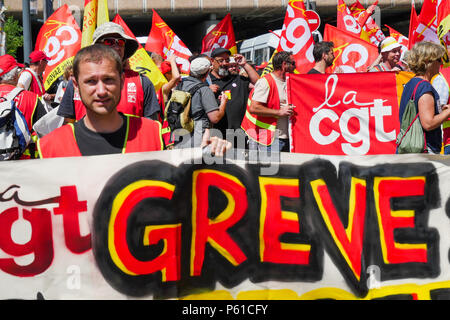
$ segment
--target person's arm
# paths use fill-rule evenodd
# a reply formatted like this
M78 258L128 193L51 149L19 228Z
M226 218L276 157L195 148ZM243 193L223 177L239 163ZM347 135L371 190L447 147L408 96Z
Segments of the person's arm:
M150 119L154 120L158 120L160 110L160 106L157 98L155 88L147 76L140 76L144 94L143 116Z
M219 98L220 100L220 102L219 109L214 110L207 113L208 118L211 123L215 124L219 122L223 117L225 114L226 104L228 100L228 96L227 98L226 94L222 93Z
M23 71L25 72L22 72L18 80L17 87L22 88L26 90L28 90L30 87L32 79L32 75L27 71Z
M255 84L257 80L261 77L259 75L253 67L249 64L248 64L246 59L243 55L237 54L236 54L232 57L234 57L237 64L245 70L249 78L250 82L250 83Z
M280 105L280 109L273 109L269 108L263 103L258 101L252 100L250 105L249 108L249 112L256 115L261 116L270 117L274 117L279 118L277 117L291 116L293 113L293 108L295 108L291 105Z
M420 122L422 126L425 131L430 131L435 129L439 127L443 122L449 118L450 114L450 105L445 105L442 112L436 115L435 114L435 102L434 97L431 92L427 92L420 97L418 101L418 106Z
M172 74L171 80L164 84L162 88L164 96L168 97L170 92L178 83L181 78L181 76L179 72L178 67L176 63L176 56L173 54L166 60L170 63L171 67L171 76Z

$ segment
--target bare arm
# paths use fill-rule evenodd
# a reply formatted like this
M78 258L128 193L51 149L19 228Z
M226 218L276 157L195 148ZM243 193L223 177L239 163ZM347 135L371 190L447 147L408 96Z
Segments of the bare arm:
M271 109L267 107L264 103L253 100L252 100L250 105L249 108L249 112L256 115L261 116L272 117L276 117L291 116L293 113L293 106L291 105L282 105L281 104L280 109Z
M165 97L168 97L170 92L177 84L181 78L181 76L179 72L178 67L176 64L176 56L172 54L172 55L166 60L170 62L171 66L171 72L172 76L171 80L164 84L162 88L163 93Z
M445 106L440 114L435 115L435 111L434 106L435 101L433 95L430 93L426 93L419 98L418 104L419 116L421 124L424 130L429 131L437 128L446 120L450 117L450 106L448 105Z
M235 54L234 57L236 61L240 67L244 68L249 77L250 82L253 84L257 83L256 82L260 77L259 75L253 67L249 64L247 62L244 56L239 54Z

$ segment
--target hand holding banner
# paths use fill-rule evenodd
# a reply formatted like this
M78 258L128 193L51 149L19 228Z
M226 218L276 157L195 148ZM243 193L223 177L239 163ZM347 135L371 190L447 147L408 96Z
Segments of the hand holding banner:
M79 27L66 4L61 7L50 16L41 28L37 37L35 50L40 50L45 52L47 56L52 59L48 63L44 73L44 86L46 90L64 73L66 66L71 64L76 53L80 50L81 44L81 39L82 35Z

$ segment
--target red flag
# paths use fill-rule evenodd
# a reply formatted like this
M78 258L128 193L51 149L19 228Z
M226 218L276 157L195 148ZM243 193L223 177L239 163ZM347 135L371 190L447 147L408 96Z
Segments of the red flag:
M156 52L165 59L173 53L177 56L176 62L180 65L180 71L183 73L188 74L190 65L188 59L192 54L185 44L181 40L165 22L161 18L153 8L152 26L145 46L146 51Z
M446 1L442 0L438 0L437 10L438 36L442 45L448 50L444 58L444 67L450 67L449 51L450 53L450 2L447 0Z
M338 0L337 15L337 28L354 34L362 39L366 40L367 42L371 42L368 34L361 26L355 18L343 0Z
M324 31L324 41L332 41L334 44L335 59L332 66L328 72L333 73L338 66L344 73L359 72L366 72L368 67L378 56L378 47L363 40L351 33L336 28L326 23Z
M237 54L237 49L234 31L231 18L231 14L227 14L222 20L222 21L215 26L209 33L204 36L202 43L202 53L210 54L214 49L219 48L225 48L230 50L232 54Z
M415 5L414 0L411 0L411 5L410 22L408 39L409 39L408 49L410 49L414 46L415 32L417 28L418 24L418 17L417 13L415 9Z
M367 15L367 21L362 26L361 22L365 19L361 18L367 14L365 12L368 10L372 11L376 5L377 1L370 7L366 10L362 4L357 0L352 5L348 7L353 17L359 22L363 29L367 34L371 43L377 45L383 40L385 39L385 35L372 17L373 16Z
M365 25L368 19L374 12L376 5L377 7L378 1L379 0L376 0L370 7L365 10L358 16L357 21L361 26L362 27Z
M312 52L314 45L314 40L307 21L305 13L306 9L303 0L290 0L288 4L279 44L277 51L291 51L295 57L296 65L296 71L300 73L307 73L314 65L314 60Z
M35 50L40 50L45 52L50 59L44 72L44 86L46 90L61 76L64 74L66 66L71 65L74 57L81 47L81 31L66 3L53 13L46 21L41 28L36 41Z
M396 145L396 136L399 131L398 106L398 100L396 86L396 74L389 72L376 72L370 73L299 75L290 74L287 81L288 101L296 106L296 113L291 118L291 152L331 155L358 155L391 154L395 153Z
M440 43L439 39L437 35L437 20L436 11L437 9L436 4L436 0L424 0L424 1L418 20L417 27L415 28L413 33L411 46L418 42L425 41L429 41L437 43Z

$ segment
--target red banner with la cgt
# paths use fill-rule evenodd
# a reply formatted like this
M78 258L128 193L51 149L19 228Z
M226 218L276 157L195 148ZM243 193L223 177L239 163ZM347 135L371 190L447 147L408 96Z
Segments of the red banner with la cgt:
M395 140L399 129L399 115L395 73L384 72L382 73L326 74L308 75L301 75L289 74L287 82L289 103L294 104L296 113L291 118L291 152L328 155L360 155L393 154L396 148Z
M368 66L370 66L372 62L376 60L379 54L376 46L362 39L347 31L339 29L326 23L324 31L324 41L332 41L334 44L334 49L335 59L332 66L328 69L329 72L333 72L338 66L344 73L357 72L366 72Z
M44 86L46 90L63 74L67 66L71 65L74 57L81 47L81 31L79 27L66 4L56 11L49 17L41 28L36 41L35 50L40 50L45 52L50 59L44 72Z

